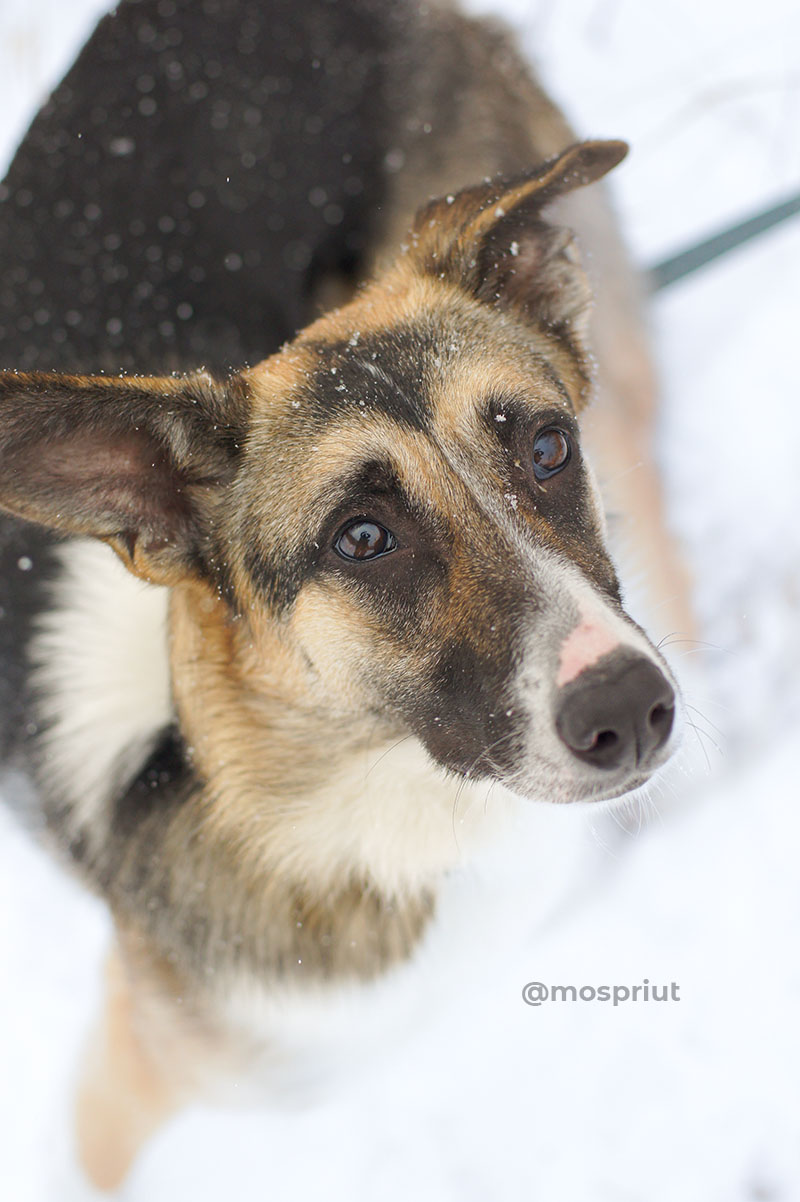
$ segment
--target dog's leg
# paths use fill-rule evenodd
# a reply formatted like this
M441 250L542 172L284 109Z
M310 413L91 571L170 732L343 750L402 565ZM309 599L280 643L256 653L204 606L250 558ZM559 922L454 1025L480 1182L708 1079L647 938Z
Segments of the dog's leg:
M180 1107L182 1099L143 1040L140 1029L143 1014L131 987L130 975L119 948L114 946L107 965L105 1007L87 1052L77 1097L76 1128L79 1160L89 1180L100 1189L113 1190L122 1183L140 1149L168 1116Z

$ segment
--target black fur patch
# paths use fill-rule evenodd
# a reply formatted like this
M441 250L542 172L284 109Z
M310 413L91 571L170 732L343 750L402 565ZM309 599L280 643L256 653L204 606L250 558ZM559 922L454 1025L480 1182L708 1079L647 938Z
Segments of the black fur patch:
M509 638L504 647L494 647L488 655L465 638L444 645L429 678L412 705L412 724L434 758L445 767L474 779L496 775L498 769L509 771L518 760L519 742L522 738L525 715L517 715L507 689L513 677L512 666L514 658L513 642Z
M13 761L25 740L35 732L32 704L28 683L29 667L26 648L39 615L50 606L50 587L60 569L52 550L61 540L49 532L0 512L0 755L3 761Z
M425 432L431 425L429 386L424 365L431 352L431 341L424 330L406 325L363 336L355 333L348 342L310 344L319 359L319 368L301 390L302 414L322 424L341 414L364 412L383 414L403 429Z
M113 802L111 820L111 835L125 840L144 821L154 814L166 812L187 798L192 777L183 740L176 726L170 726L161 731L149 756L137 776Z
M294 0L176 0L167 7L154 0L127 0L100 24L76 63L35 120L0 189L0 343L4 367L92 371L121 369L154 372L205 366L218 371L264 358L310 319L309 295L320 274L354 269L385 192L384 154L391 141L384 63L407 5L400 0L377 19L371 1L298 3Z
M292 605L304 582L308 579L314 564L313 552L309 549L305 555L296 555L289 559L280 552L271 554L259 548L256 541L248 540L250 544L244 556L245 568L257 591L276 613Z
M278 610L291 605L303 584L315 574L333 573L360 588L363 600L369 602L370 594L379 591L385 598L385 603L405 612L413 608L421 589L435 577L441 577L444 571L443 551L449 536L444 518L417 504L405 491L389 462L376 461L367 464L355 475L326 490L313 510L315 515L328 512L322 528L309 529L304 552L288 554L281 548L271 551L259 547L260 525L258 512L253 514L249 522L250 538L245 534L245 565L258 591ZM334 552L333 545L337 533L348 519L371 518L393 533L397 543L395 551L374 561L348 563Z

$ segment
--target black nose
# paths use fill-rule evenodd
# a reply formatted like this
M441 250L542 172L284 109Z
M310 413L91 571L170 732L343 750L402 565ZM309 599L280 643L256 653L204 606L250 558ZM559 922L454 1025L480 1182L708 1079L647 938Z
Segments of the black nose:
M598 769L619 769L647 768L658 750L663 747L669 737L674 721L675 697L673 688L655 663L634 651L614 652L586 671L563 689L556 717L556 725L560 738L578 759Z

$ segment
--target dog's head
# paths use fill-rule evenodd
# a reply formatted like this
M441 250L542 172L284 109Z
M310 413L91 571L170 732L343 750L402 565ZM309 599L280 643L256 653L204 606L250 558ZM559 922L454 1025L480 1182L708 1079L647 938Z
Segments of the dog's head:
M419 213L407 246L395 265L344 308L317 321L274 357L223 382L206 377L104 379L4 373L0 378L0 504L27 519L108 542L132 572L195 599L185 610L226 625L226 635L193 642L191 656L213 658L256 715L262 698L290 696L347 740L349 729L415 734L439 764L459 774L502 781L517 793L551 801L611 797L642 784L670 753L676 692L668 670L646 637L622 610L617 578L605 546L603 512L579 442L578 418L591 384L585 336L590 294L569 233L545 222L541 209L560 194L599 178L625 154L622 143L584 143L521 179L489 182L431 203Z

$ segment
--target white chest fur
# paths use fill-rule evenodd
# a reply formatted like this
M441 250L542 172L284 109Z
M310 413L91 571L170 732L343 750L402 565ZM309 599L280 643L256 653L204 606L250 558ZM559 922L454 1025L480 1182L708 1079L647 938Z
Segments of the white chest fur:
M52 606L40 619L30 650L34 685L39 699L37 710L42 725L47 769L54 790L72 806L77 826L89 827L107 801L114 783L134 769L155 733L172 719L167 652L167 618L168 590L143 583L126 571L109 548L92 540L67 543L58 553L63 567L53 587Z

